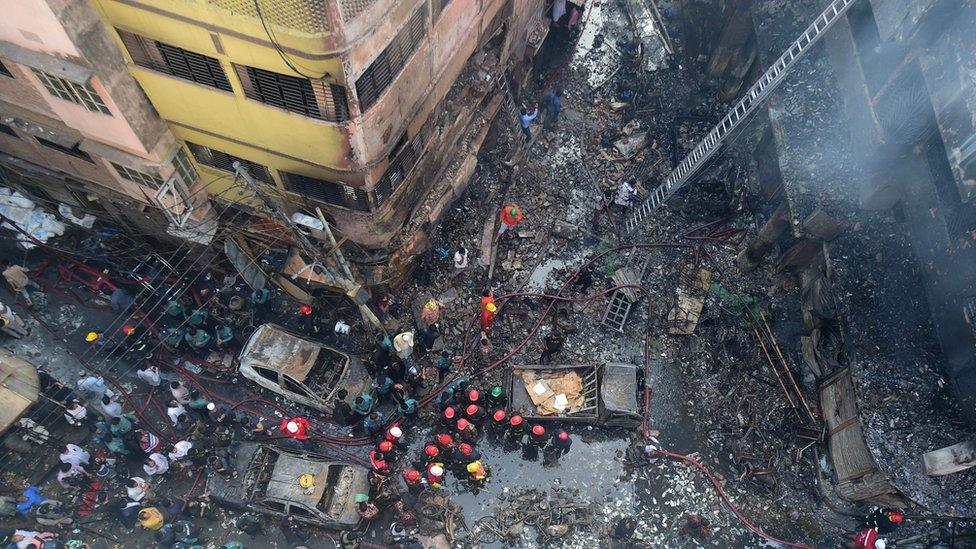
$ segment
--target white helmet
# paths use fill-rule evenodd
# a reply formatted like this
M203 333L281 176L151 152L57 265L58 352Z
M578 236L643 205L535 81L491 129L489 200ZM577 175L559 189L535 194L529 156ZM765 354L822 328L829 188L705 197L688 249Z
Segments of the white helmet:
M444 471L442 467L438 465L433 465L430 470L431 474L435 476L439 476L443 475Z
M289 421L286 425L286 429L291 433L297 433L299 429L299 426L297 422L293 421Z
M886 549L886 543L884 540L880 539L876 540L874 545L875 549Z
M392 426L389 431L392 436L396 438L400 438L402 435L402 431L399 426Z

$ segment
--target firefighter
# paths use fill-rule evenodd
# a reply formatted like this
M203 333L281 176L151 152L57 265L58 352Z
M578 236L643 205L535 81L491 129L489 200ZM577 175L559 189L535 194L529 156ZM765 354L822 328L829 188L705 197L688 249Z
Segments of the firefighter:
M438 434L435 438L435 443L441 451L446 452L450 450L454 447L454 441L450 435L444 433Z
M440 459L441 450L434 444L427 444L424 449L425 456L428 463L433 462L436 460Z
M540 424L536 424L531 427L531 430L529 436L529 442L541 449L545 447L548 442L549 437L544 427Z
M471 404L466 407L465 413L468 421L478 426L480 426L486 418L487 415L484 409L476 404Z
M389 441L384 439L377 445L377 450L387 457L385 458L389 461L394 461L396 457L395 449L393 443Z
M488 477L488 473L479 459L466 464L466 469L470 475L470 480L475 484L479 486L484 484Z
M473 461L480 460L481 458L481 453L475 449L471 444L465 443L460 443L455 453L455 458L457 462L465 465Z
M881 508L875 508L864 520L864 524L869 528L876 528L879 534L888 534L895 531L901 524L904 519L904 515L896 511L887 511Z
M445 427L449 428L454 426L458 419L458 409L453 406L447 406L443 411L441 417L442 423Z
M499 408L504 406L505 402L505 397L503 389L500 385L493 386L486 397L487 406L494 408Z
M521 443L523 435L525 435L527 430L527 426L524 421L524 419L519 415L512 415L509 421L509 429L508 434L512 437L514 441Z
M491 419L489 423L489 427L493 432L498 433L502 431L508 424L508 417L503 409L497 409L491 414Z
M559 455L563 454L568 452L571 446L572 442L567 432L563 430L560 430L553 441L553 446L557 451Z
M384 436L385 440L389 441L395 445L401 441L403 433L401 429L398 424L394 424L387 430Z
M433 488L441 489L443 485L444 471L443 467L445 465L440 462L431 462L427 468L427 483Z
M408 469L403 473L403 477L409 492L414 495L418 495L423 491L424 487L423 483L421 481L422 477L420 472L415 469Z
M375 450L371 450L369 453L370 464L374 473L381 475L386 475L389 471L389 463L386 456L382 452Z
M475 404L477 405L482 403L480 401L481 397L480 392L475 389L470 389L467 393L467 399L469 404Z
M466 419L462 418L458 420L456 427L458 431L458 438L466 442L473 443L477 438L478 433L476 427Z

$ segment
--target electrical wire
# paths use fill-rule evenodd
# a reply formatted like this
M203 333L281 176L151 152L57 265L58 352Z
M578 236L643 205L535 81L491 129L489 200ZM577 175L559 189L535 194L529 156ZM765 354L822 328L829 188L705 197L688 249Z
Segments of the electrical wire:
M299 65L292 61L280 45L264 16L263 11L260 6L259 0L253 0L254 6L260 21L268 37L274 48L280 57L291 70L303 77L314 80L319 80L324 78L328 73L326 72L319 76L314 76L303 72L295 65Z

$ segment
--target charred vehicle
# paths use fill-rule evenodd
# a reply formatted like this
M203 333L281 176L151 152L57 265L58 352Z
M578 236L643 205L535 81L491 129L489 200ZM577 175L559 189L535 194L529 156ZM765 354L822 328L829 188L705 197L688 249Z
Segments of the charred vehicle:
M356 493L369 494L368 469L351 463L335 461L327 457L311 453L298 453L259 443L241 443L230 447L230 463L235 475L210 475L206 488L212 498L223 506L243 511L250 511L278 517L289 515L300 521L316 526L333 529L346 529L354 527L359 523L355 499Z
M643 373L636 365L621 363L607 363L598 365L558 366L540 365L523 366L514 368L509 378L509 409L511 414L517 414L534 421L556 420L571 421L614 427L632 427L640 425L643 417L638 394L642 391Z
M247 341L240 355L240 374L262 386L291 400L327 413L332 411L333 395L340 389L345 389L352 395L359 395L369 388L370 379L361 361L335 348L296 335L277 325L268 323L258 327Z

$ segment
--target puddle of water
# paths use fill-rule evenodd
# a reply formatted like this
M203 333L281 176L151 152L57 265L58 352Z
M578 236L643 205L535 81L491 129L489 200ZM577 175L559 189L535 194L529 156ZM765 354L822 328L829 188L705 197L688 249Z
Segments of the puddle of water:
M531 275L526 287L527 290L540 290L546 287L546 281L554 269L565 267L566 262L559 259L549 259L538 266Z

